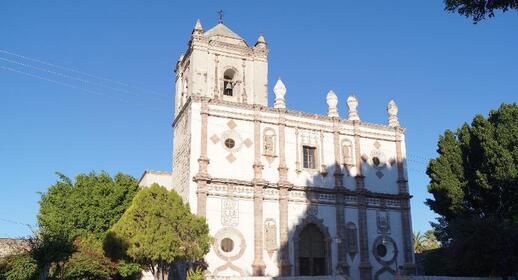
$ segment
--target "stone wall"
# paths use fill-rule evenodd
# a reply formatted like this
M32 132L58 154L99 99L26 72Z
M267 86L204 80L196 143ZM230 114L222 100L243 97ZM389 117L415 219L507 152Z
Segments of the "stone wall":
M13 254L19 253L29 249L29 244L27 240L18 239L4 238L0 238L0 258L6 257L7 256Z

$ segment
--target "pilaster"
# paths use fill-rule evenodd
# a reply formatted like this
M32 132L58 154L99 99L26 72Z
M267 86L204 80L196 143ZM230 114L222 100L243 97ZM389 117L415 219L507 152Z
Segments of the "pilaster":
M336 211L336 231L337 253L337 260L336 273L340 275L349 275L349 265L347 264L346 251L345 226L345 215L344 210L345 198L344 193L339 191L344 190L343 181L343 173L341 169L340 142L338 124L335 119L333 126L333 132L334 154L335 159L334 168L334 180L335 190L337 190L335 207Z
M261 162L261 153L260 155L261 148L260 125L259 114L260 114L258 106L254 106L254 162L253 166L254 174L253 184L254 190L254 218L254 259L252 265L252 272L254 276L264 276L265 264L263 258L263 203L264 197L263 190L265 182L262 177L262 172L263 166Z
M207 156L207 140L208 112L209 110L207 101L203 101L201 105L201 109L200 113L201 117L201 127L200 156L198 160L199 169L197 173L194 178L197 184L197 215L206 216L207 185L208 182L210 182L210 176L208 173L208 168L209 160Z
M287 173L288 169L286 165L285 142L285 120L284 115L281 111L279 119L279 169L278 167L279 175L279 180L278 184L279 190L279 222L280 244L280 252L279 268L281 276L291 276L291 266L289 254L289 240L288 217L288 194L290 186L289 182L287 180Z
M359 232L360 254L360 280L372 280L372 267L369 260L369 242L368 238L367 215L367 206L365 194L365 189L364 178L362 170L362 166L360 142L359 125L359 121L353 121L354 127L354 138L355 146L354 144L356 164L356 175L355 179L356 185L356 190L358 193L358 226Z
M219 54L215 54L215 68L214 87L214 98L217 99L221 96L218 95L220 95L219 76L218 72L219 68Z
M415 274L415 267L412 250L413 250L412 241L412 234L410 212L410 199L408 187L408 182L405 176L404 167L404 160L402 150L401 130L399 127L395 127L396 160L397 161L398 181L397 180L399 193L408 197L406 200L402 201L400 217L401 215L402 236L404 260L403 269L403 273L406 275L411 275Z

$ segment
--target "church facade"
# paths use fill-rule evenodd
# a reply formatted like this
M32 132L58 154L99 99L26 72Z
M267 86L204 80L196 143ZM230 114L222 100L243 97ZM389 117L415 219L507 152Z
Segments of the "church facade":
M286 87L280 79L274 86L275 103L268 107L268 47L262 34L253 47L221 22L205 32L198 20L192 32L186 53L181 55L176 65L176 89L173 127L174 135L172 174L158 173L161 182L169 182L198 215L205 216L214 240L210 251L205 259L208 265L207 275L211 277L296 276L343 275L356 279L393 279L396 273L409 274L414 270L414 261L410 212L410 198L406 171L404 129L400 126L397 116L398 108L393 100L387 105L388 119L387 124L372 124L360 120L357 97L349 96L346 101L347 113L340 117L337 95L331 90L321 101L327 103L328 115L321 115L291 110L286 107ZM153 180L153 171L142 177L149 185Z

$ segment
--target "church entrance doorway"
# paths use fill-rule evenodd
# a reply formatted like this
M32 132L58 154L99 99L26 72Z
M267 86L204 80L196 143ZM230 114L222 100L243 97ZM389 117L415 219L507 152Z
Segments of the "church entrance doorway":
M298 260L299 274L302 276L311 276L326 275L328 274L327 267L327 247L324 235L316 225L312 223L306 225L299 235L299 245Z

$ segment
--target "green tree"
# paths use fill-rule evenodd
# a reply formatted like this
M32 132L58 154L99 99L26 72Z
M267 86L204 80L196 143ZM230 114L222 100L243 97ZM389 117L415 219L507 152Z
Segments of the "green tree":
M186 280L203 280L204 278L203 272L201 268L197 267L195 268L189 268L186 275Z
M194 261L200 259L208 252L210 240L208 226L204 218L194 215L190 211L189 206L183 203L181 198L174 190L169 191L156 183L147 188L140 190L135 197L131 205L121 218L113 227L106 243L111 246L118 241L121 248L132 260L147 267L153 274L156 279L167 279L171 265L175 261Z
M430 178L428 190L434 197L426 202L433 211L440 215L438 222L433 224L439 240L446 250L455 271L464 275L477 275L482 276L493 275L504 276L513 275L518 272L518 110L518 106L514 104L504 104L497 110L492 110L487 118L480 115L475 116L471 125L465 124L455 132L448 130L439 139L437 152L439 156L429 162L427 173Z
M62 280L73 280L77 279L88 280L103 280L101 279L109 280L116 271L116 265L108 258L104 254L102 247L102 241L100 241L92 235L88 237L78 238L74 242L77 249L70 257L64 265Z
M505 12L509 10L518 10L518 0L445 0L445 10L451 12L456 12L468 18L472 18L475 24L476 23L488 17L493 17L495 12L499 10L500 11Z
M42 194L40 202L40 210L38 216L38 221L40 228L33 246L33 254L39 263L41 276L46 277L51 265L58 267L52 271L62 274L64 268L68 265L70 271L71 264L67 264L67 259L72 256L71 260L76 262L85 261L80 250L74 255L77 249L73 242L79 237L85 237L100 240L98 248L102 248L102 242L108 229L117 222L124 212L129 206L138 189L138 183L133 177L119 173L112 178L107 172L93 173L77 175L74 181L62 174L58 173L60 180L48 188L47 192Z
M424 235L420 234L422 233L418 231L419 232L413 232L413 240L414 252L417 253L422 253L424 250L424 244L425 240L424 239Z
M433 230L428 230L423 234L419 231L413 233L413 237L414 251L416 253L422 253L422 252L435 249L439 247L439 243L436 238Z

